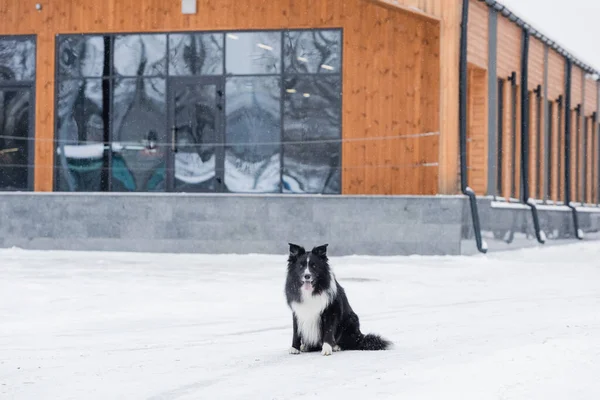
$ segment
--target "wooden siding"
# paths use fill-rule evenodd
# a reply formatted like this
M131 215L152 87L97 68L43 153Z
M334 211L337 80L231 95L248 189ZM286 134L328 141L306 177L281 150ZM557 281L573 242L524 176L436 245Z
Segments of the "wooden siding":
M591 117L586 117L585 143L584 152L585 156L583 162L585 166L584 170L585 188L583 195L585 203L593 203L593 180L593 146L594 142L592 133L594 125L594 119Z
M529 46L528 69L528 86L530 90L535 88L539 85L544 85L544 46L542 42L534 37L530 37Z
M483 3L477 0L470 0L469 10L468 33L468 45L467 58L468 62L481 68L487 70L488 66L488 36L489 14L489 7Z
M498 25L497 62L497 72L499 77L506 78L513 72L517 72L520 77L520 67L522 34L522 30L515 24L511 22L504 16L498 16Z
M529 43L528 72L529 108L529 186L530 197L540 199L544 199L544 185L546 173L546 164L544 156L545 146L544 108L543 106L538 107L538 101L542 101L544 80L544 70L545 66L544 57L544 46L542 42L531 36ZM539 93L532 92L539 87L540 91Z
M559 96L564 94L565 86L565 62L564 57L552 49L549 49L548 62L548 98L555 101Z
M571 201L576 202L578 197L577 192L577 157L578 153L577 138L579 135L579 128L577 112L574 108L569 112L571 112L571 136L570 159L570 164L569 168L570 174L570 190L569 192Z
M469 180L469 186L478 194L483 194L487 192L487 172L488 168L487 157L488 148L487 93L487 71L474 66L470 66L468 72L467 135L467 164Z
M528 92L529 100L529 164L528 168L529 178L529 189L530 197L539 199L543 199L543 184L545 176L544 170L546 166L544 158L544 152L545 146L542 114L538 119L538 101L540 100L537 93L531 90Z
M343 169L342 192L346 194L370 193L383 194L401 193L430 194L438 192L455 193L457 188L458 118L458 45L460 1L430 0L402 2L442 17L442 33L444 40L440 45L440 22L398 9L383 7L367 0L322 0L316 7L313 3L290 0L262 1L198 0L198 14L182 15L180 1L148 0L114 0L79 2L64 0L10 0L0 3L0 34L37 34L35 190L52 191L53 172L55 40L56 34L77 33L94 33L239 29L266 29L343 27L344 31L343 64L343 139L374 138L392 135L398 136L440 131L440 117L443 122L442 135L389 141L345 142L342 149ZM398 168L393 165L416 165L425 163L433 165L416 169ZM442 177L438 178L437 161L442 162ZM41 12L34 9L37 2L42 4Z
M572 68L571 83L571 105L576 106L583 103L583 89L582 82L584 74L583 70L573 64Z
M550 156L550 186L548 195L550 200L555 201L559 201L559 171L558 148L559 145L558 140L559 125L558 110L558 105L553 101L549 101L548 106L550 120L549 124L550 130L550 145L551 149Z
M585 115L590 116L597 111L597 97L598 91L597 86L597 82L590 79L585 79Z
M435 17L440 19L440 88L441 92L440 105L440 123L439 156L439 181L438 192L442 194L454 194L460 190L459 153L458 107L459 101L459 51L461 12L462 0L381 0L406 8Z

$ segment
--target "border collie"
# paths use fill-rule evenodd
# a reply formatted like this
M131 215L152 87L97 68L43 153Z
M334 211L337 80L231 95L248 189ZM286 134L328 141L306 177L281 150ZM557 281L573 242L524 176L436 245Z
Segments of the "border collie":
M374 334L363 334L360 330L359 318L351 308L343 288L337 281L328 263L327 250L327 244L315 247L309 253L301 246L290 243L285 293L288 305L292 311L293 317L293 336L290 354L298 354L302 352L321 351L321 355L331 355L333 351L346 350L384 350L389 348L393 343Z

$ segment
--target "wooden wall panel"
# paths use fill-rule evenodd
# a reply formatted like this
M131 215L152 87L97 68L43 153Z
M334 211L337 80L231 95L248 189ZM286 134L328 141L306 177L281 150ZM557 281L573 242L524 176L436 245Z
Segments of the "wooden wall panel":
M553 49L549 49L548 62L548 98L555 101L561 94L564 94L565 84L565 61L563 57Z
M545 143L544 139L544 106L538 110L538 106L539 94L543 96L544 72L545 65L544 58L544 47L543 43L534 37L530 37L529 46L528 69L528 87L530 99L529 116L529 189L531 198L543 199L544 180L545 176L545 160L543 156ZM538 94L533 92L538 86L543 91Z
M579 125L577 122L578 119L576 110L571 110L571 136L570 159L570 169L569 167L570 175L570 192L569 190L571 202L576 202L578 197L577 192L578 187L577 184L577 157L578 153L577 138L579 135Z
M439 179L438 193L453 194L458 192L460 188L460 181L458 157L459 147L458 114L459 94L459 52L460 30L462 0L380 0L391 4L417 11L440 19L440 80L441 93L440 104L440 126L439 155Z
M488 66L488 35L489 7L485 4L477 0L470 0L469 11L468 36L468 45L467 58L468 62L479 67L487 70Z
M544 44L539 40L534 37L530 37L529 46L528 69L528 85L529 89L534 89L539 85L543 85L544 81Z
M538 159L537 154L538 146L543 145L543 142L539 140L538 133L538 125L536 95L533 91L529 90L528 92L529 100L529 149L529 163L528 167L529 181L529 193L532 198L538 198L539 189L537 173L538 167L538 162L543 164L543 160ZM540 154L544 154L541 151Z
M467 127L467 164L469 179L469 186L478 194L482 194L487 192L488 150L487 91L487 71L471 65L468 71L468 91L467 116L468 120Z
M584 152L585 156L583 162L585 166L584 175L585 182L584 201L586 203L593 203L593 193L592 189L593 183L592 178L593 180L593 138L592 134L594 126L594 122L593 118L589 116L585 118L586 122L585 139L585 143Z
M70 33L94 33L238 29L268 29L326 27L340 27L344 28L343 69L343 137L351 138L414 134L431 131L439 132L442 120L442 135L435 135L410 145L379 141L367 143L350 142L343 144L343 193L416 193L456 192L458 164L458 37L460 1L426 0L401 2L441 17L444 40L440 46L440 21L392 7L383 7L367 0L323 0L316 6L310 2L279 0L268 2L261 0L198 0L198 14L182 15L180 1L139 0L70 1L66 0L10 0L0 3L0 34L37 34L36 133L35 188L39 191L52 191L54 122L54 64L56 35ZM377 168L381 164L399 165L425 163L432 164L414 171L402 185L391 167ZM443 164L443 177L438 177L437 161ZM34 7L39 1L43 7L38 13Z
M503 108L503 119L502 160L502 197L509 199L511 193L512 173L511 175L513 161L512 156L512 135L514 134L513 127L513 105L511 95L512 88L509 80L505 80L503 97L504 101Z
M576 106L583 103L583 90L582 81L584 73L582 69L574 65L572 66L571 85L571 105Z
M520 77L520 66L522 34L522 30L515 24L511 22L504 16L498 16L498 34L497 57L497 72L499 76L503 78L507 77L513 72L517 72Z
M549 170L551 175L549 195L549 199L553 201L559 201L558 182L559 177L558 142L558 131L559 127L558 108L557 104L553 101L549 101L548 106L551 121L549 123L551 132L550 133L550 145L551 149L550 156L550 166Z
M598 94L597 83L590 79L585 79L585 115L590 116L597 111L597 104Z

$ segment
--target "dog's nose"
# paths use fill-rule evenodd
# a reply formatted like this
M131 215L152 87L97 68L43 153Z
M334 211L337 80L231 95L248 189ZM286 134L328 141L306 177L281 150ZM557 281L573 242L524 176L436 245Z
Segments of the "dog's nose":
M309 280L311 279L311 275L309 274L305 274L304 277L305 280Z

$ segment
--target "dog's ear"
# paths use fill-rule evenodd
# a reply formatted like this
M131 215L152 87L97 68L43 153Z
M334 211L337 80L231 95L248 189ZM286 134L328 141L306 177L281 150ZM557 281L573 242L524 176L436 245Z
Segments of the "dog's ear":
M327 248L328 244L324 244L313 248L311 252L316 255L320 257L325 257L327 253Z
M297 257L305 253L305 249L301 246L291 243L289 243L290 248L289 249L290 253L290 257L296 258Z

